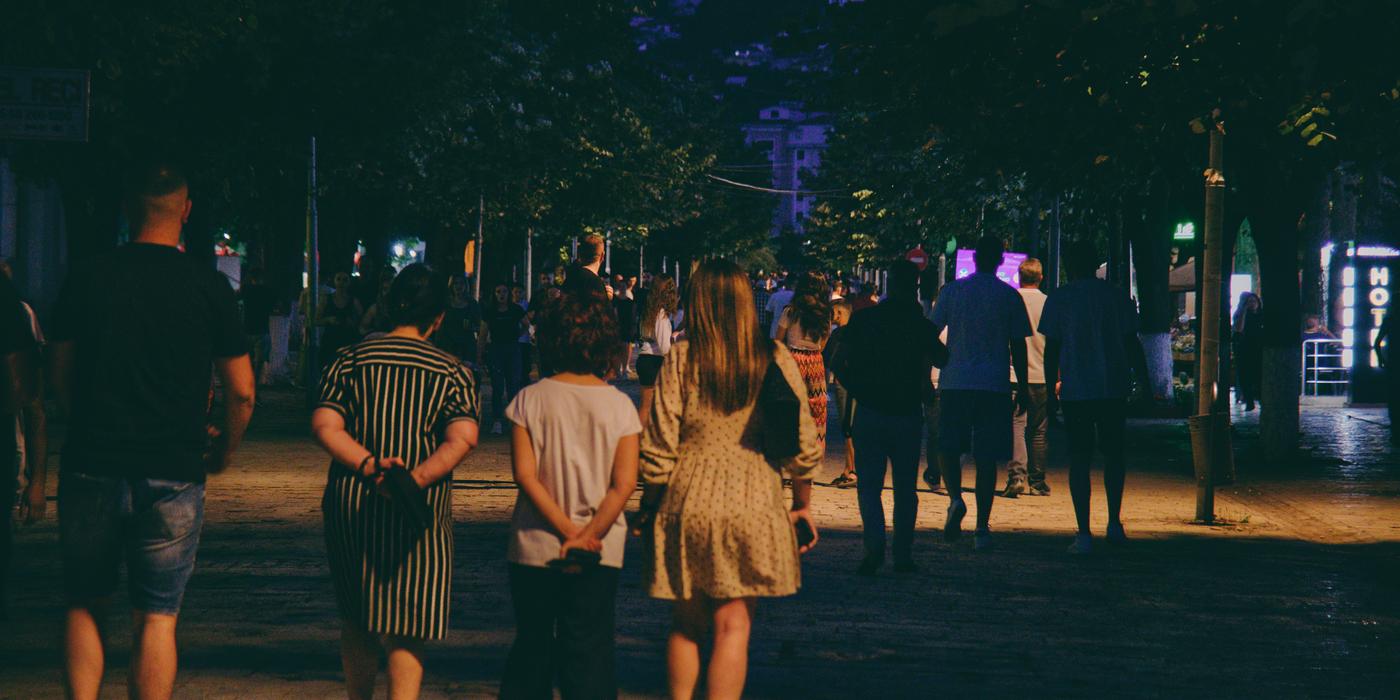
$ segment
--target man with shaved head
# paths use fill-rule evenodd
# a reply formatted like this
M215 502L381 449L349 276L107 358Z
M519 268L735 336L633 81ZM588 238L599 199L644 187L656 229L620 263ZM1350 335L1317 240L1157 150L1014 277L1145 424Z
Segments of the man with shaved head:
M170 698L176 675L175 625L186 583L192 573L203 520L205 475L226 469L253 410L254 378L236 300L225 277L180 251L181 233L192 207L184 175L170 162L152 162L134 169L127 178L125 203L133 239L93 265L72 270L58 301L52 330L54 389L70 418L59 486L59 525L68 612L65 633L65 677L69 698L98 698L104 667L104 616L124 563L133 615L133 639L129 680L131 698ZM209 424L211 379L217 373L224 389L225 417L222 431Z

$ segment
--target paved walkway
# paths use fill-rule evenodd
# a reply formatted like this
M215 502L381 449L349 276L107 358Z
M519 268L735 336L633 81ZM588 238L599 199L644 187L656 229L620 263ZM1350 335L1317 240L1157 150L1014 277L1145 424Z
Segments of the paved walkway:
M985 696L1394 696L1400 686L1400 458L1391 453L1381 411L1329 409L1304 412L1312 458L1289 466L1242 462L1239 484L1219 490L1216 527L1193 526L1194 499L1186 431L1180 421L1136 421L1129 427L1133 454L1124 517L1132 545L1078 559L1064 554L1073 522L1060 452L1054 453L1050 498L997 499L992 521L999 549L974 555L969 541L947 546L935 537L946 498L924 492L915 554L922 573L900 578L886 571L872 581L852 575L860 550L855 492L821 487L814 497L824 539L804 563L804 587L799 596L758 605L748 696L766 698ZM327 459L305 437L304 421L293 397L269 391L237 467L210 482L204 541L181 621L182 668L178 698L342 698L337 652L337 627L321 538L319 499ZM451 636L429 649L426 697L492 697L513 632L504 561L506 526L514 497L505 441L489 437L458 471L456 553ZM56 529L50 520L18 535L11 618L0 638L0 698L60 698L58 644L61 616ZM664 690L663 647L669 608L640 592L640 546L631 541L619 599L619 675L627 697L658 697ZM107 697L123 698L129 624L115 615ZM1238 444L1247 457L1257 445L1257 426L1241 417ZM823 473L827 481L839 472L839 454L831 454ZM1102 491L1094 523L1102 529Z

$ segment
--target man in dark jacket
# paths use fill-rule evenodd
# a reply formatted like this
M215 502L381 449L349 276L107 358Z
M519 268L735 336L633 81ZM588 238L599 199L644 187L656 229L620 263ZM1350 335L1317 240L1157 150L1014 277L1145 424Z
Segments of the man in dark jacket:
M912 263L899 259L888 272L888 297L880 304L854 313L833 360L834 372L857 406L852 427L859 503L864 533L865 555L857 573L872 576L883 564L885 553L885 521L881 497L887 466L892 469L894 490L894 571L907 574L916 570L910 553L918 505L916 488L924 394L932 389L928 380L933 363L946 352L933 325L923 317L918 300L918 270Z

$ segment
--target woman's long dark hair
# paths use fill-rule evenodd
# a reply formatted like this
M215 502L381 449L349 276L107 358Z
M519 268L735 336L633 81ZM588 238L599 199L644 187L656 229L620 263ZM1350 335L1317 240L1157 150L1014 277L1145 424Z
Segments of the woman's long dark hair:
M833 318L833 306L830 297L830 289L823 275L817 272L807 272L798 280L790 306L795 321L801 326L804 336L815 342L819 342L829 335Z
M642 338L653 340L654 330L658 314L665 313L669 316L675 313L678 302L678 295L675 281L671 278L663 275L654 279L652 286L647 297L647 302L640 320L640 334Z

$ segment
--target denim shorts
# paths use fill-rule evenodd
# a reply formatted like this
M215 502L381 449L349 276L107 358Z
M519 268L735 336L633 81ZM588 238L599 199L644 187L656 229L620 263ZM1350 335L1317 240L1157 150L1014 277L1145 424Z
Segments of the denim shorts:
M203 522L205 484L180 481L99 476L64 469L60 477L58 505L65 592L70 602L83 602L112 595L118 586L121 563L126 563L130 603L134 609L150 613L174 615L179 612L185 588L193 570Z

